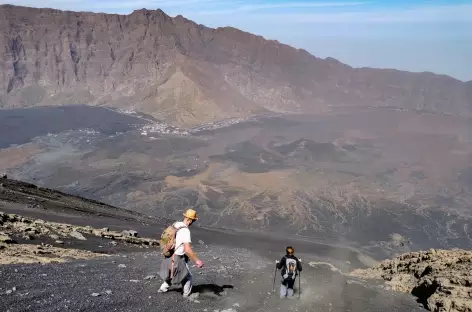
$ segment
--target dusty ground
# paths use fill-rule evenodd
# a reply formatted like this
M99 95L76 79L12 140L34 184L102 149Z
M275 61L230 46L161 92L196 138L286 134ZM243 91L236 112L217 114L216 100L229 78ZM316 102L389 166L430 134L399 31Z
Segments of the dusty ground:
M196 227L191 232L196 251L205 262L204 269L191 268L195 277L194 300L191 304L182 300L178 289L167 294L158 294L157 290L161 282L158 273L160 258L156 245L146 249L122 240L115 240L90 233L83 233L84 239L62 233L63 244L56 246L57 242L51 242L51 232L36 235L35 239L8 245L8 251L24 252L26 242L35 256L34 251L59 252L77 256L79 254L91 256L88 260L71 258L62 263L22 263L0 265L0 311L62 311L66 310L97 311L153 311L157 309L168 311L279 311L382 311L386 305L393 311L421 311L421 307L408 295L391 293L372 283L361 282L345 274L355 268L363 268L371 264L366 256L354 250L312 242L280 239L267 235L205 229ZM108 233L120 233L124 230L136 230L140 237L156 238L166 223L159 224L156 219L133 216L130 212L111 207L109 214L98 215L97 212L103 212L103 206L85 200L80 206L80 199L74 196L75 204L69 204L71 199L62 193L61 208L57 208L58 202L42 201L43 209L16 202L6 201L0 202L0 209L9 213L16 212L22 226L6 229L13 233L11 238L19 240L24 232L23 221L29 220L40 229L46 228L60 235L56 229L72 228L77 229L99 229L109 227ZM290 244L296 246L297 253L305 263L301 281L301 299L282 301L277 298L279 275L273 294L274 261L282 255L285 245ZM31 253L20 255L22 262L29 261ZM7 251L2 249L0 255L7 256ZM61 224L54 224L58 219L62 220ZM56 256L58 262L65 258ZM59 195L47 192L48 196ZM13 223L7 220L2 225ZM48 258L56 254L46 254ZM36 222L38 218L45 221Z
M31 139L42 151L29 158L18 157L18 163L7 171L14 177L117 205L152 216L174 218L179 216L176 207L194 205L202 212L201 226L257 232L268 231L281 236L292 235L359 248L375 257L392 257L398 253L430 248L467 247L471 242L466 225L471 221L472 189L472 141L470 120L461 117L372 109L343 110L312 116L280 116L256 119L222 128L198 127L187 136L165 135L148 130L144 136L138 126L144 121L130 116L124 117L114 112L97 111L99 118L94 118L82 125L76 116L94 115L95 108L74 107L69 129L65 121L51 128L51 135L34 134L34 130L42 130L44 121L33 116L42 116L45 121L57 116L67 121L68 111L25 112L26 129L18 134L18 144ZM9 119L12 129L23 129L24 125L4 111L4 120ZM406 238L402 244L391 240L393 234ZM78 131L81 126L90 129Z
M239 311L382 311L387 307L392 311L424 311L411 297L401 294L395 294L366 284L362 284L324 268L311 268L307 265L302 277L302 290L301 299L281 301L277 296L278 282L274 293L272 292L273 272L273 262L247 250L224 247L209 246L200 252L208 267L201 270L193 269L195 281L194 293L198 302L189 303L181 299L181 295L178 289L166 294L156 293L161 281L157 276L159 264L159 256L154 253L121 254L102 260L77 261L62 264L46 265L12 265L0 267L0 276L4 282L1 287L1 307L3 311L61 311L65 310L112 311L205 311L232 309ZM5 294L15 286L16 291ZM100 294L96 298L93 294Z
M165 309L176 304L185 311L192 307L179 302L179 293L156 294L160 279L144 279L158 271L159 257L153 249L88 233L87 226L113 231L136 230L140 237L157 238L169 220L181 218L183 208L193 204L202 216L192 231L194 241L207 264L202 275L196 273L196 285L208 284L209 289L221 291L218 286L231 285L221 297L202 295L197 309L210 311L228 309L258 311L385 311L385 306L394 311L419 311L423 309L411 295L387 291L376 281L363 281L345 274L355 269L364 268L400 253L433 247L447 248L471 245L470 224L472 140L469 121L460 118L371 110L320 116L279 117L253 121L216 130L200 129L185 137L152 133L143 136L133 120L101 111L90 123L82 125L78 116L91 115L88 107L84 112L77 111L69 126L63 110L56 112L63 122L49 129L52 134L34 132L45 124L27 115L27 123L16 123L17 128L29 131L15 132L17 144L32 141L42 152L18 158L14 168L9 167L8 174L33 182L116 204L124 209L9 180L0 181L0 211L63 224L72 224L87 240L70 237L71 230L62 234L63 245L49 235L40 235L26 241L24 226L17 229L19 244L45 244L60 248L111 255L103 259L79 260L58 264L16 264L2 266L1 310L63 311L66 305L72 310L96 311L110 309L131 311ZM302 299L282 302L271 293L274 261L280 257L286 245L295 245L307 268L302 275Z
M319 262L316 252L311 254L303 254L304 260L311 263L306 265L302 275L301 285L302 289L301 298L283 302L277 298L279 275L274 292L272 292L274 257L280 257L280 251L269 257L266 252L238 247L247 243L234 236L235 241L226 240L226 246L212 244L212 239L195 244L196 250L206 265L202 270L192 268L195 280L194 301L190 304L182 300L178 289L167 294L158 294L157 290L161 282L158 273L160 257L158 252L138 252L122 251L94 260L70 260L65 263L0 265L0 277L4 283L0 286L1 300L0 308L4 311L52 311L75 310L98 311L102 310L135 311L155 311L156 309L170 311L212 311L216 310L243 311L380 311L386 306L395 311L422 311L411 297L403 295L391 293L368 283L361 283L348 277L328 264ZM195 234L194 240L201 238Z
M62 248L49 245L15 244L0 244L0 264L9 264L32 263L58 263L65 262L72 259L91 259L101 257L105 257L106 255L92 252L70 248Z
M27 162L33 158L33 156L41 152L41 150L36 144L32 143L28 143L17 147L13 147L2 149L0 149L0 172L5 172L9 169L18 166Z

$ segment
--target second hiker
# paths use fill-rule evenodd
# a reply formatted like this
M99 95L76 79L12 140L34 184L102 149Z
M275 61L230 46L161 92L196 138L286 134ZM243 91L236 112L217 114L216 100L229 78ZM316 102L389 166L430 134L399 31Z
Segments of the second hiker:
M288 297L293 297L293 287L295 283L296 276L302 271L302 266L300 260L294 256L294 248L289 245L286 249L286 255L282 257L280 261L276 261L277 269L281 270L282 279L281 277L280 296L281 298Z
M189 228L198 218L195 210L189 208L184 214L184 220L180 222L176 222L165 230L161 237L161 248L163 251L164 258L161 263L160 272L160 277L164 280L158 292L167 292L170 286L178 284L182 285L183 289L183 296L188 298L191 293L192 287L192 275L188 266L189 259L193 260L200 269L204 264L195 254L191 246L191 234Z

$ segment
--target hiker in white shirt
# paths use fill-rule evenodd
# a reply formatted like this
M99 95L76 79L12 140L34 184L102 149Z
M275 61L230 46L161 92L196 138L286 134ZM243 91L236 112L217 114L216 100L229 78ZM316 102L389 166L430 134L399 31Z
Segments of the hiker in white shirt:
M173 252L173 256L163 259L160 270L160 277L164 280L158 292L167 292L169 288L172 284L181 284L183 287L183 296L188 298L191 293L192 287L192 275L189 269L188 264L189 259L193 260L200 269L204 264L195 254L191 246L191 234L189 228L198 218L195 210L189 208L184 214L184 218L183 222L178 222L174 223L174 226L177 230L175 238L175 247Z

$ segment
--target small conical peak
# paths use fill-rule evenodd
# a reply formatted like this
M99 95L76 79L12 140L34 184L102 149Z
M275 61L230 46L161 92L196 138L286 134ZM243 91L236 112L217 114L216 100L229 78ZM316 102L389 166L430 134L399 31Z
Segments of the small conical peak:
M143 9L135 10L131 13L131 15L135 14L152 15L164 16L168 17L168 15L163 11L161 9L149 10L145 8L141 8Z
M336 63L340 62L338 60L332 57L328 57L324 60L331 62Z
M180 14L173 18L173 19L178 22L188 23L192 24L197 25L195 22L184 17L184 16Z
M133 12L131 14L145 13L149 11L145 8L141 8L143 9L139 9L133 10Z

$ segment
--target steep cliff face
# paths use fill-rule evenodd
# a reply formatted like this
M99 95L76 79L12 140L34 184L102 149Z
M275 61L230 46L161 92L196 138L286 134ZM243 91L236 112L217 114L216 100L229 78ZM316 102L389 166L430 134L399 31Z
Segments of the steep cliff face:
M323 59L317 58L304 51L231 28L210 29L179 16L172 18L161 11L138 10L128 15L85 13L2 5L0 9L0 46L4 47L0 57L0 105L4 107L19 107L41 105L80 103L128 108L132 107L179 125L191 125L227 117L243 116L269 110L288 112L313 112L334 105L384 106L451 113L470 114L472 110L472 86L451 78L427 73L411 73L392 70L367 69L354 69L331 58Z

